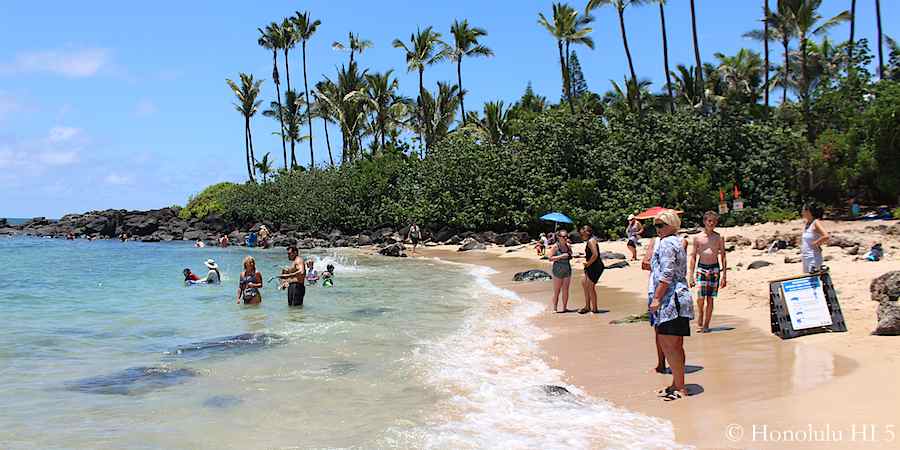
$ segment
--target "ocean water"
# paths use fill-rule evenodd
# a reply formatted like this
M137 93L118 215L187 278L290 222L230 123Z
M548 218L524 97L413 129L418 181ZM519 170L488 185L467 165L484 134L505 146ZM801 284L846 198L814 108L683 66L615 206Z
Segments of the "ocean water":
M236 305L236 282L243 256L253 255L266 281L287 263L284 250L196 248L184 243L141 244L130 242L14 238L0 238L0 252L6 262L0 293L5 327L0 335L0 449L277 449L300 448L675 448L670 423L622 410L562 382L563 375L543 362L538 344L544 333L527 320L542 308L490 283L491 269L427 259L392 259L368 256L353 250L309 252L320 270L329 262L337 266L334 288L308 287L304 309L288 309L284 293L273 282L264 286L261 306ZM181 271L186 266L201 274L206 258L217 260L224 278L222 286L183 286ZM549 393L544 385L564 386L570 393Z

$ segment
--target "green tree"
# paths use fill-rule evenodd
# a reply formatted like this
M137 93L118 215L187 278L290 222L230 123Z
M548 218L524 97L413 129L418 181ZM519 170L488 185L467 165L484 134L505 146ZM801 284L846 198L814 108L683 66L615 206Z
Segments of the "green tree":
M254 165L263 178L263 183L268 183L268 176L273 170L272 166L269 160L270 153L266 153L262 159Z
M255 182L255 178L252 164L256 161L253 153L252 134L250 125L251 119L256 113L261 102L257 100L263 80L254 80L253 76L243 73L239 73L240 85L230 79L226 79L227 84L236 96L237 100L234 104L236 110L241 114L244 120L245 150L249 181Z
M342 138L342 163L354 160L361 156L361 135L365 125L366 117L366 111L364 103L360 101L355 93L364 91L366 87L366 71L359 71L356 62L349 66L342 66L338 71L336 83L326 77L319 90L318 96L327 106L329 112L335 123L340 126Z
M392 77L393 69L383 73L366 74L365 91L358 91L352 94L352 99L363 102L373 116L371 129L372 128L378 151L384 152L386 147L386 140L391 131L400 126L403 122L411 104L411 100L398 94L399 83L397 79Z
M334 123L333 116L330 110L328 102L322 99L322 91L330 89L325 82L321 81L316 84L313 94L315 101L312 105L312 112L314 116L322 119L323 128L325 132L325 137L329 160L331 166L334 167L334 161L329 133L329 124Z
M298 11L292 19L293 28L295 35L295 39L300 41L302 46L302 62L304 81L304 88L305 104L310 105L307 71L307 43L316 32L322 21L316 20L312 20L308 12L301 13ZM315 167L315 162L313 142L312 119L312 108L307 108L308 138L310 154L310 170Z
M879 78L884 80L884 70L883 45L884 40L882 30L882 20L881 15L880 0L875 0L876 12L877 36L878 54L878 58Z
M279 107L281 106L281 100L280 81L277 58L278 51L281 47L280 35L281 31L277 23L273 22L264 30L257 28L261 35L258 39L258 44L264 48L272 50L273 62L273 70L272 74L274 83L276 88L276 96ZM287 169L288 165L286 141L282 136L282 141L284 168ZM279 116L281 130L285 127L283 121Z
M263 115L267 117L280 118L283 120L284 126L282 130L279 134L289 141L293 149L295 143L307 140L310 136L301 135L300 131L303 127L305 102L302 96L292 90L285 91L285 100L283 106L279 106L276 102L271 102L269 110L263 111ZM292 152L291 169L293 169L300 166L299 165Z
M373 41L361 38L359 35L349 31L348 36L348 40L347 45L339 41L332 42L332 48L338 51L347 51L350 53L349 58L349 64L354 64L354 55L358 53L360 55L366 50L374 46Z
M392 44L394 48L402 49L405 53L405 58L408 72L417 71L419 84L419 93L417 104L420 107L426 103L422 101L427 92L424 87L424 71L426 67L443 61L448 55L448 45L441 40L441 34L433 30L433 27L429 26L423 30L417 29L416 33L412 34L408 45L399 39L394 39ZM419 129L417 131L427 153L429 139L425 135L425 130Z
M506 141L510 134L511 126L511 118L509 113L509 109L505 108L503 101L496 101L494 102L485 102L483 112L484 116L483 119L477 122L477 126L487 135L489 141L496 146Z
M552 21L548 20L543 13L539 13L538 23L548 31L557 41L563 84L570 110L574 115L574 97L572 91L571 76L569 72L570 44L579 44L594 49L594 41L589 35L593 30L587 26L593 21L593 17L587 14L581 15L573 8L567 4L559 3L554 3L552 9Z
M589 92L588 86L581 68L576 52L572 50L570 61L570 70L572 81L572 92L574 97L580 99Z
M482 28L474 27L470 27L466 19L461 22L457 20L451 25L451 35L454 37L453 44L448 53L449 57L452 61L456 62L459 91L459 99L461 114L465 125L466 115L464 104L465 91L462 86L461 71L462 61L464 57L475 57L479 56L490 57L494 54L491 49L479 43L478 39L487 35L487 32Z
M443 138L448 134L454 120L459 101L458 92L458 86L438 81L436 94L432 94L426 90L420 98L414 113L414 120L417 129L423 130L424 145L426 150Z
M694 0L690 0L691 23L692 27L692 37L695 60L696 80L698 87L701 103L705 102L705 93L703 88L704 84L703 80L702 69L703 65L701 59L699 47L696 20L696 13L695 2Z
M717 70L727 88L727 96L730 102L754 105L759 101L760 87L762 82L763 68L762 60L759 54L748 49L742 48L734 56L728 56L718 52L714 55L719 62Z
M661 26L665 75L666 79L666 86L668 94L668 101L670 109L670 112L675 113L675 99L673 91L673 86L670 73L668 51L667 29L665 19L665 6L666 0L657 0L659 8Z

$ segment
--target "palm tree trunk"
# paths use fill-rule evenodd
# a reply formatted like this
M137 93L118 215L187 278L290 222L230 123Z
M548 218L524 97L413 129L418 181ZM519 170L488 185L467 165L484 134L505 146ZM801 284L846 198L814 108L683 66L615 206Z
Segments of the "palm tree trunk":
M326 118L322 117L323 124L325 132L326 141L328 152L330 164L333 168L334 162L330 141L328 129L328 123Z
M782 33L783 35L782 42L784 50L784 58L783 77L782 81L783 87L783 92L782 105L784 105L787 101L788 82L789 76L789 38L783 29Z
M880 0L875 0L876 11L877 29L877 41L879 62L878 63L879 79L884 79L884 70L883 47L882 22L881 17Z
M386 146L386 123L382 120L380 135L381 133L381 152L383 156Z
M636 98L638 113L641 114L641 104L640 91L635 72L625 29L624 14L624 9L619 9L618 12L621 36L628 63L633 86L636 92Z
M854 69L853 60L853 56L855 32L855 22L856 0L852 0L851 3L850 15L851 13L850 22L850 32L848 50L848 57L849 63L848 70L852 76Z
M424 109L424 83L423 79L424 75L424 66L420 66L418 70L419 76L419 97L418 106L420 109ZM425 152L427 152L428 148L428 143L426 137L426 130L423 128L424 124L418 124L419 130L419 134L423 147L423 151L421 156L424 157Z
M247 166L248 174L248 178L250 182L254 182L254 176L251 164L248 132L248 128L245 120L245 126L244 130L245 138L245 157Z
M769 87L770 83L770 70L769 47L769 21L768 19L770 14L769 5L769 0L764 0L764 37L765 69L764 92L765 114L768 118L770 102L770 91Z
M286 47L284 50L285 68L285 70L287 86L287 90L290 91L291 89L291 85L289 69L289 62L288 55L289 51Z
M348 68L354 64L354 53L355 53L352 47L351 48L350 55L349 64Z
M567 98L568 104L569 102L570 111L573 115L575 112L573 103L571 97L571 93L569 87L569 82L567 62L563 50L563 43L560 39L558 42L558 47L561 71L562 75L563 83L563 89Z
M806 123L807 131L808 142L813 143L815 138L815 131L810 120L810 104L809 100L810 94L810 86L808 68L807 41L807 37L804 32L800 37L801 47L801 74L802 78L801 85L801 97L804 118Z
M286 142L283 131L284 131L284 122L281 113L283 109L280 92L280 83L278 75L277 56L277 49L273 49L273 78L276 88L277 100L279 108L279 120L281 127L281 137L283 150L284 166L286 170L289 170L287 157Z
M256 163L258 162L255 157L255 153L253 145L252 134L252 129L250 126L250 122L249 117L246 123L250 155L251 161L255 167Z
M457 71L459 91L459 96L463 127L466 123L466 115L464 105L464 95L461 78L461 67L462 55L460 55L457 64Z
M705 104L705 92L703 78L703 69L700 55L696 23L695 0L690 0L690 7L692 26L692 34L695 58L696 70L696 82L699 88L699 93L701 100L701 104Z
M302 43L303 71L304 80L305 96L309 133L310 164L310 169L313 170L315 166L314 165L313 132L312 127L311 107L309 100L309 93L307 77L306 50L306 42L305 39Z
M661 26L663 46L664 66L671 114L675 112L675 101L671 79L668 55L668 49L666 25L664 10L664 2L660 1L659 5Z

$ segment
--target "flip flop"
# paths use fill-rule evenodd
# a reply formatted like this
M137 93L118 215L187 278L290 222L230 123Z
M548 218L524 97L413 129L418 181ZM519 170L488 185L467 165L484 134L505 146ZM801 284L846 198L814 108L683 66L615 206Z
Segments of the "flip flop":
M577 311L579 312L577 313L582 314L588 314L586 313L591 312L590 310L586 308L583 308Z
M674 392L674 388L671 386L667 386L667 387L660 389L656 390L655 392L658 397L664 397Z
M675 401L684 398L686 396L679 391L673 391L669 393L662 397L663 401L668 402Z

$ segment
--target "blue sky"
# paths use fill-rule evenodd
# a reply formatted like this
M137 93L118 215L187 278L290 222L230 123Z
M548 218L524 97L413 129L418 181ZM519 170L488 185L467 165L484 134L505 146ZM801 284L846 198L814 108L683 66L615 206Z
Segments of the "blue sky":
M271 53L257 46L258 27L305 9L324 23L309 45L310 83L332 73L349 55L331 50L331 42L344 39L351 30L376 44L358 59L373 72L394 68L405 94L415 96L416 76L406 73L403 54L389 45L394 38L407 39L416 28L431 25L447 36L453 19L464 18L490 32L483 42L495 51L495 58L465 60L463 76L469 110L488 100L516 101L530 80L537 92L555 101L562 91L555 43L536 22L539 11L549 15L551 0L493 0L345 2L317 1L68 2L59 0L48 2L2 2L0 12L3 22L0 33L0 141L0 217L60 216L65 213L108 208L143 209L179 204L212 182L245 180L242 119L232 106L233 96L223 81L245 71L269 81L262 87L266 102L275 97L271 76ZM702 59L711 61L715 52L731 54L741 47L760 47L740 37L743 32L758 26L759 0L696 0ZM601 93L608 89L610 79L621 80L627 69L614 10L595 10L595 50L577 49L589 87ZM626 10L629 39L639 77L652 79L658 89L663 76L658 10L655 5ZM688 0L668 0L667 13L671 65L693 62ZM256 153L272 152L280 162L280 140L271 134L278 129L273 119L258 117L253 122ZM874 1L858 1L857 37L875 39ZM893 29L900 18L900 1L882 1L884 32L899 37L900 30ZM426 86L433 86L438 80L455 80L455 69L450 63L426 69ZM328 160L320 123L314 129L317 162ZM824 0L823 15L829 16L849 7L849 0ZM291 58L292 85L301 86L299 50ZM849 26L838 27L830 35L836 39L846 40ZM299 162L308 164L308 146L298 146ZM332 146L339 151L339 134L333 129ZM580 9L586 1L570 2Z

